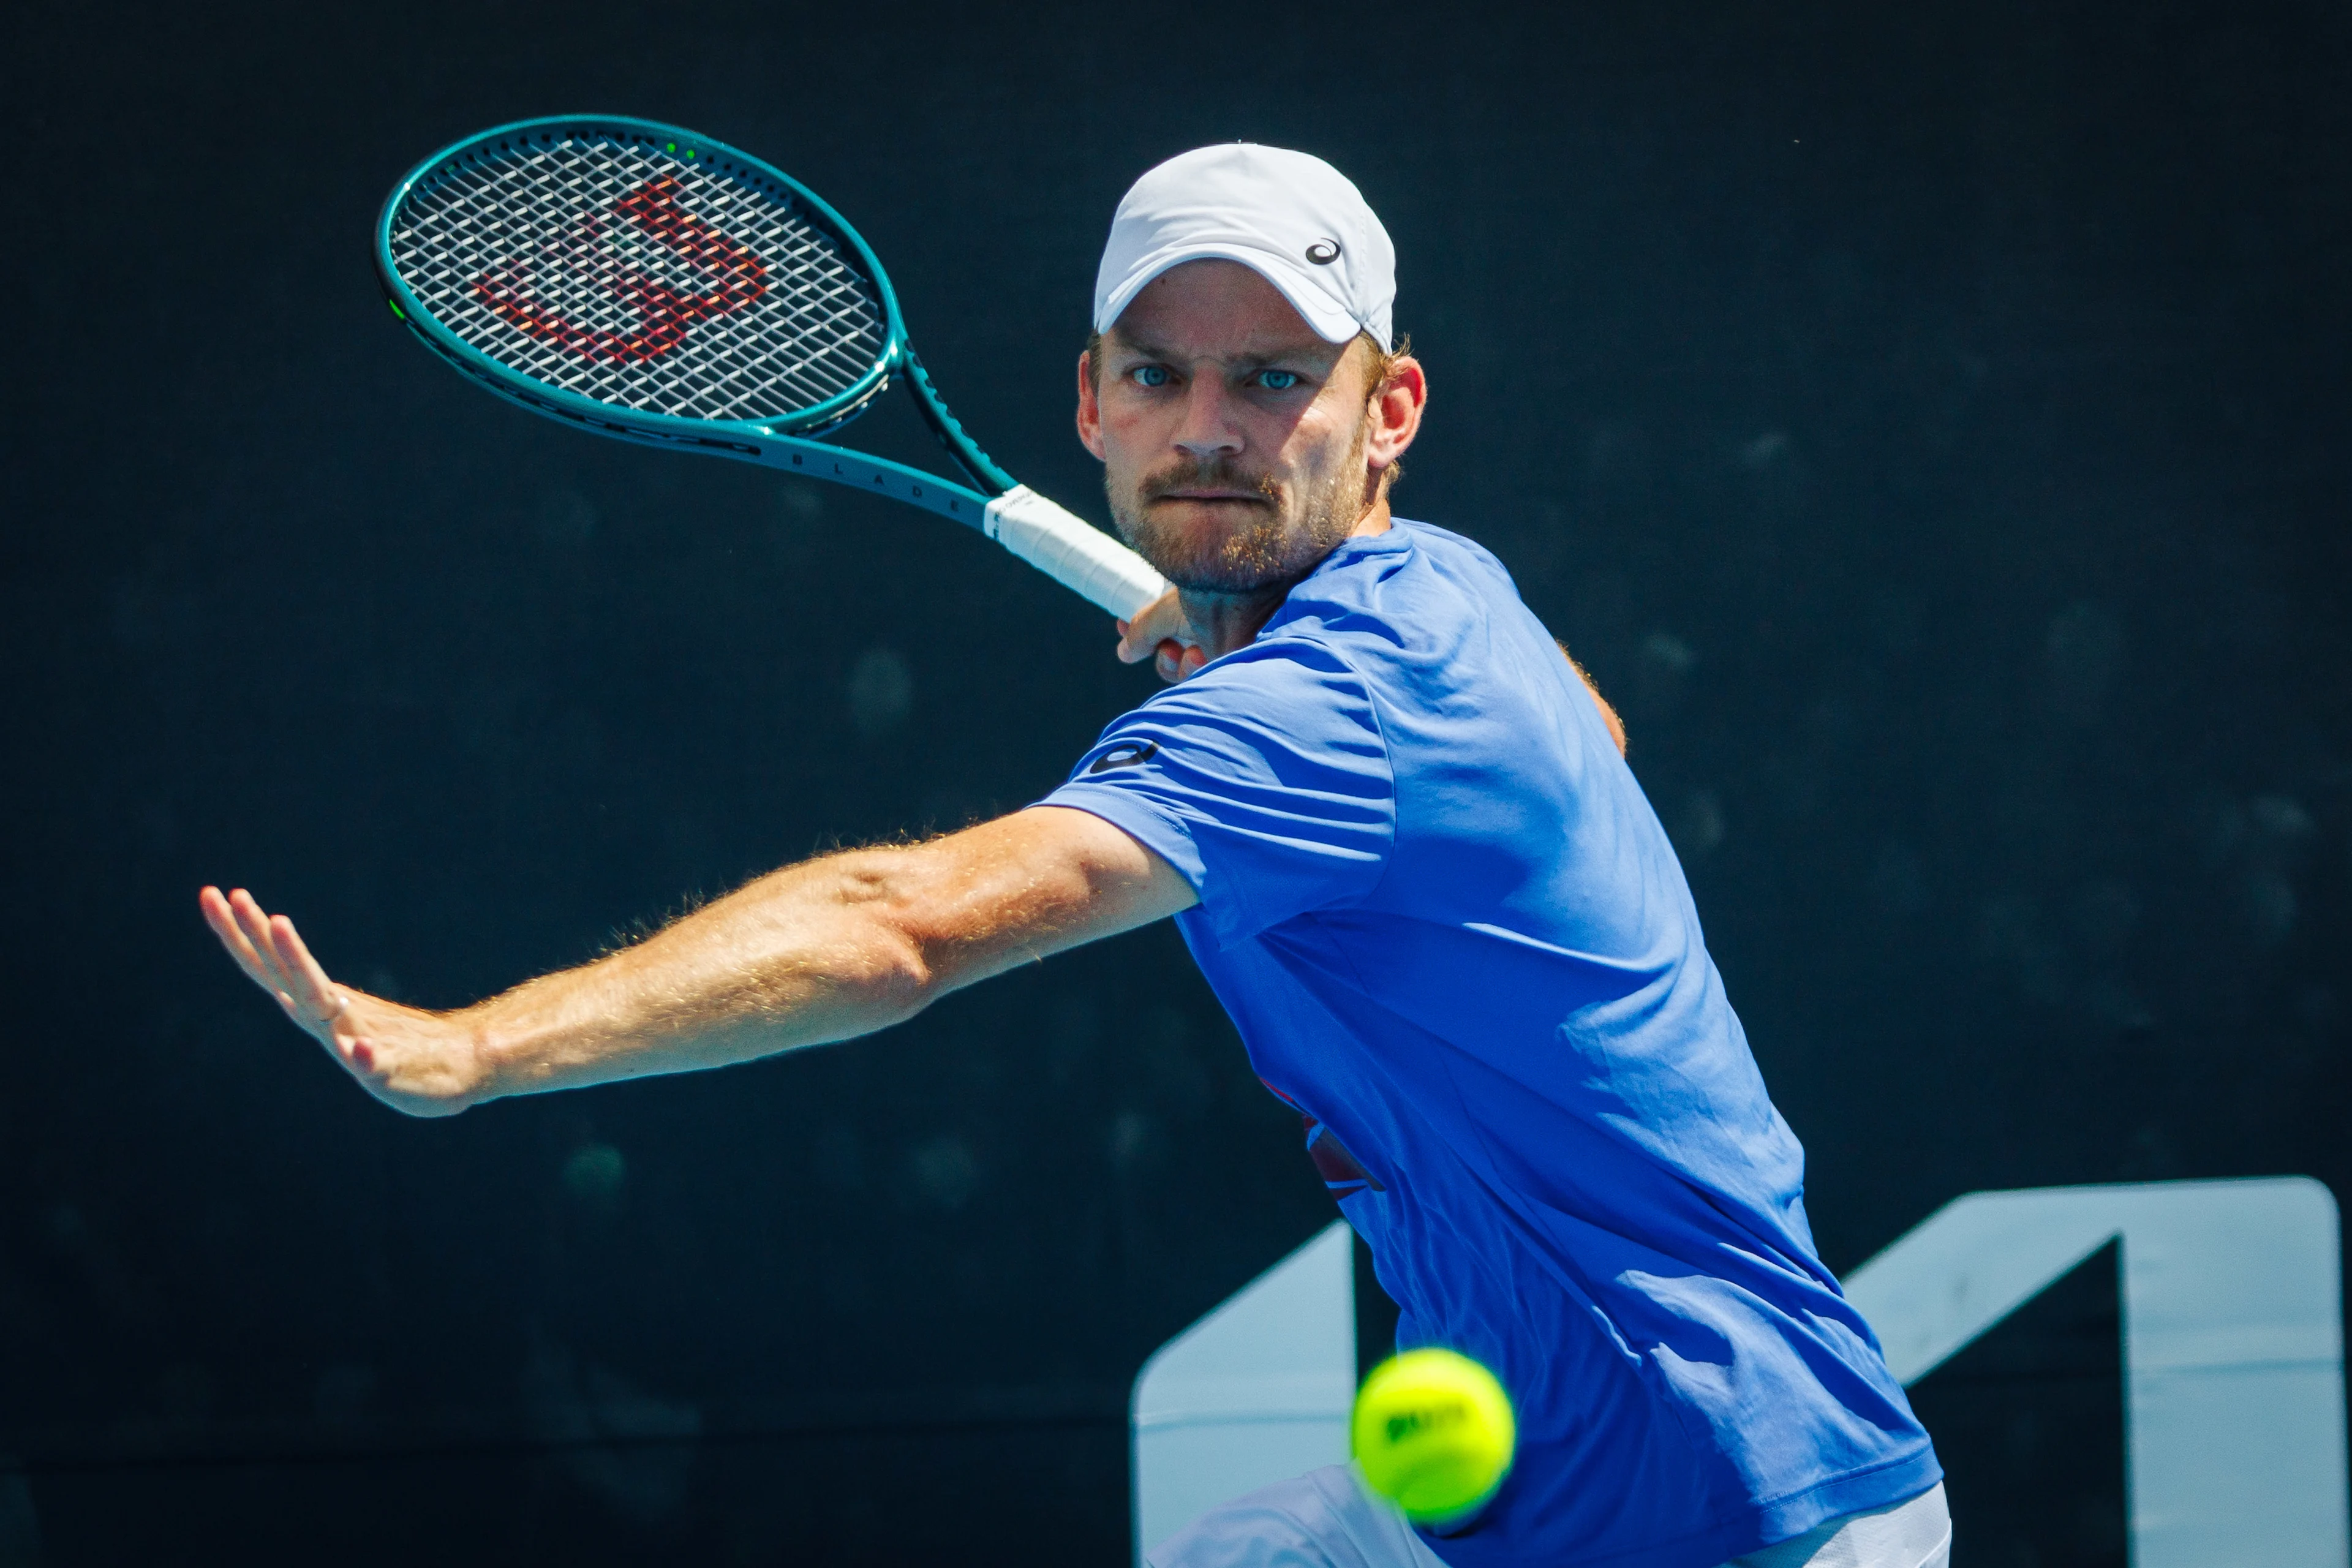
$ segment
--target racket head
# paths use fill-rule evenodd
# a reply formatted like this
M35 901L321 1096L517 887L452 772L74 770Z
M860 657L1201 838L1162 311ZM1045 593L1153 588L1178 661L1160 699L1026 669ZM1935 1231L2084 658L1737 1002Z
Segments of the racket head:
M446 147L419 163L391 192L375 226L376 269L393 309L425 344L467 374L532 409L625 436L742 451L759 436L822 434L852 419L881 394L908 356L896 296L874 252L837 212L797 181L738 149L674 126L621 116L556 116L501 125Z

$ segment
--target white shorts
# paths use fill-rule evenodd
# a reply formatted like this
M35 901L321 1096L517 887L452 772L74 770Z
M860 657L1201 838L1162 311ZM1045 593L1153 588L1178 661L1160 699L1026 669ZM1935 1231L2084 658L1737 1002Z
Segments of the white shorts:
M1407 1524L1400 1512L1365 1490L1351 1466L1331 1466L1260 1489L1211 1510L1147 1554L1147 1568L1446 1568L1443 1562ZM1832 1520L1801 1536L1735 1560L1725 1568L1948 1568L1952 1531L1941 1484L1906 1501Z

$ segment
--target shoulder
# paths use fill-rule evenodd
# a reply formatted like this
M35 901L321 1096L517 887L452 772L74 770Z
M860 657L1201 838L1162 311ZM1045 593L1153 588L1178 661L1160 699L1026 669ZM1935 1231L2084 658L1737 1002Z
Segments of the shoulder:
M1525 615L1508 574L1489 552L1459 533L1401 519L1382 534L1347 542L1297 586L1257 638L1149 699L1114 728L1204 722L1269 730L1303 739L1339 729L1377 731L1376 697L1423 683L1474 641L1486 638L1499 611Z
M1417 548L1435 562L1475 564L1478 569L1508 578L1507 570L1493 553L1471 537L1423 521L1398 518L1394 526L1406 531Z
M1314 647L1362 677L1374 692L1394 699L1475 678L1496 637L1512 642L1531 620L1508 574L1491 552L1458 533L1400 519L1383 534L1349 542L1297 585L1262 634L1259 647Z
M1492 553L1467 537L1425 523L1398 518L1384 533L1346 542L1314 573L1299 584L1267 628L1268 635L1324 635L1342 643L1351 637L1406 643L1433 634L1441 639L1448 623L1483 619L1499 603L1518 604L1517 591L1507 570Z
M1501 561L1484 546L1469 537L1427 523L1401 520L1396 526L1409 531L1416 561L1423 565L1424 577L1457 599L1486 602L1498 597L1519 603L1517 584Z

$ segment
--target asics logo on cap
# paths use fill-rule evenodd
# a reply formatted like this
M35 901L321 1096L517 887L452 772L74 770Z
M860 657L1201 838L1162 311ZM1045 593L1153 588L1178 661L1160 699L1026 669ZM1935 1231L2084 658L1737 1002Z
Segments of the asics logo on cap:
M1322 239L1309 246L1304 253L1307 260L1315 265L1327 266L1336 261L1341 253L1341 247L1337 240Z

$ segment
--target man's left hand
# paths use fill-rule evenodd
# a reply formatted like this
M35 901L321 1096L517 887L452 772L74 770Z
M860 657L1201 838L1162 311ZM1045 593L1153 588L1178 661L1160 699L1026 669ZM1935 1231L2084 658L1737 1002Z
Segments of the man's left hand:
M1177 589L1171 588L1130 620L1116 621L1121 637L1117 654L1123 663L1135 663L1150 657L1162 680L1173 684L1190 677L1207 662L1207 657L1184 614Z

